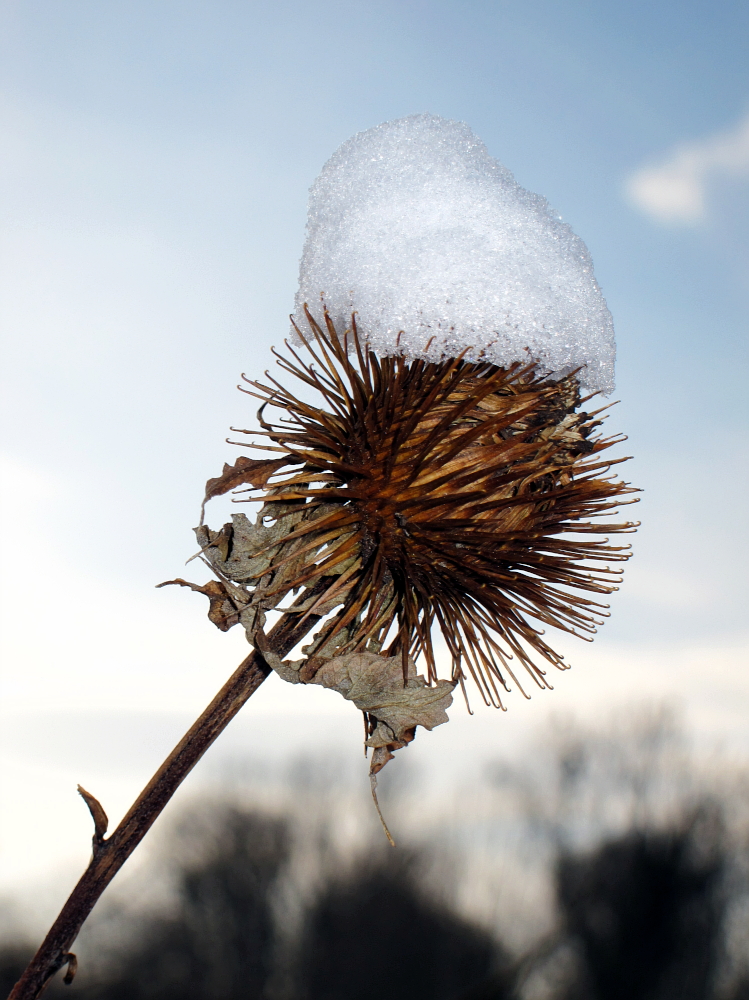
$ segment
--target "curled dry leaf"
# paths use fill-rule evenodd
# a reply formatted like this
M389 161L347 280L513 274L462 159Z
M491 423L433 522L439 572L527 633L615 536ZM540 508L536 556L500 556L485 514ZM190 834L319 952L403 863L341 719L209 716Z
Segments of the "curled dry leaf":
M623 438L600 436L603 409L586 411L575 372L551 381L529 363L500 368L486 361L447 357L436 362L376 355L358 334L353 316L350 329L338 331L326 313L323 327L308 313L309 332L299 335L309 360L293 348L277 357L284 372L320 395L314 404L268 375L268 384L247 380L247 392L261 401L258 430L235 431L267 440L249 446L277 452L273 459L241 459L206 484L206 500L247 484L243 499L264 503L255 522L239 513L218 532L202 524L196 530L203 560L214 570L219 582L191 587L211 598L210 618L224 630L239 622L276 672L292 683L314 683L337 691L365 714L372 777L422 726L429 729L445 721L455 685L472 678L486 704L503 708L502 690L522 689L519 665L540 689L549 688L547 666L566 669L567 663L543 638L547 626L586 637L609 615L601 599L618 588L620 564L630 557L629 545L610 545L609 535L635 530L632 522L609 523L611 512L635 491L610 473L623 459L608 459L604 453ZM263 632L268 611L281 611L293 591L300 625L312 614L322 623L298 662L284 662L267 647ZM432 635L441 631L451 658L449 679L440 679ZM282 415L273 422L262 416L266 408ZM423 677L413 664L422 656Z
M371 652L357 652L332 658L324 662L309 681L303 680L303 669L309 660L284 661L271 651L264 635L258 632L257 644L267 662L282 679L292 683L312 683L336 691L365 713L368 723L367 747L373 749L371 773L376 774L393 755L394 751L405 746L414 739L417 725L429 730L448 721L447 709L452 703L454 682L440 679L431 687L422 676L417 674L413 661L409 658L407 679L404 685L402 657L389 657Z
M243 513L232 515L232 521L215 532L203 524L194 529L204 558L222 582L212 582L203 586L178 580L171 581L205 594L213 601L208 617L224 631L238 623L245 628L249 641L253 644L256 630L265 626L265 614L278 606L291 591L300 589L299 582L318 562L326 542L309 544L308 525L329 515L331 508L325 504L313 508L302 503L266 503L254 522ZM350 585L336 583L356 560L353 556L332 567L329 573L330 585L322 595L318 593L298 610L324 616L345 601Z
M240 614L244 607L244 602L238 602L235 595L229 592L226 584L218 581L210 580L204 585L195 584L180 578L158 584L158 588L173 585L183 586L208 597L210 602L208 617L221 631L227 631L240 621ZM236 587L231 589L236 591Z
M214 497L222 495L241 485L250 485L256 488L265 488L272 475L288 464L292 456L286 455L281 458L270 460L251 460L244 456L240 456L234 465L224 464L222 474L218 477L212 478L207 481L204 503Z

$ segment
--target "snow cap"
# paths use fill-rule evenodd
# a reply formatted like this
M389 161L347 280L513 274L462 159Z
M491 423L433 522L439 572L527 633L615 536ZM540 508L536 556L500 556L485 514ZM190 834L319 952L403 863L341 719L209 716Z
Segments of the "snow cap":
M514 362L536 361L538 373L560 376L582 367L579 377L585 391L613 391L615 347L612 318L594 276L592 262L586 246L540 196L523 189L464 123L421 114L385 123L349 138L329 159L310 191L306 240L300 266L300 280L293 318L303 334L307 328L303 304L321 322L323 301L338 329L345 329L355 311L359 332L379 355L400 354L432 360L459 355L468 347L467 360L485 359L504 367Z

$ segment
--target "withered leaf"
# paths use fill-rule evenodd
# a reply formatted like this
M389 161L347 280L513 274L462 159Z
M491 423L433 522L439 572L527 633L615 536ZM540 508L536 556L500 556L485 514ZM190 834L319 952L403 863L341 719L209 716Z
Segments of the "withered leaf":
M196 537L207 560L216 567L222 576L241 584L257 581L269 571L273 562L279 555L279 546L284 545L286 537L303 516L303 510L296 508L289 510L287 506L279 504L274 512L275 522L267 526L260 517L254 524L244 513L232 514L232 524L224 526L220 532L214 532L202 525L195 529ZM231 528L231 545L226 547L227 559L223 557L222 540ZM301 541L287 543L299 546Z
M224 584L218 581L210 580L204 585L195 584L179 578L156 585L158 588L170 585L179 585L208 596L210 604L208 614L209 620L222 631L227 631L238 623L241 610Z
M429 730L449 720L446 711L452 702L453 682L441 679L431 688L422 676L417 674L412 660L408 661L408 679L404 687L401 656L386 657L372 652L358 652L330 659L316 673L313 682L338 691L378 724L366 743L373 748L393 745L404 746L413 739L415 726L419 725Z
M298 588L300 579L306 581L318 560L325 561L325 540L311 545L305 531L298 533L303 523L325 518L330 512L330 505L311 507L274 502L265 505L254 522L243 513L232 514L232 522L217 532L202 523L195 530L202 557L213 567L240 613L240 622L247 632L249 641L255 643L255 629L264 627L265 613L279 605L290 591ZM347 558L325 568L325 575L330 577L330 584L323 594L315 592L309 602L296 610L323 616L345 602L359 554L355 552ZM349 536L343 535L344 544Z
M385 657L373 652L356 652L332 658L321 665L311 680L307 681L337 691L368 715L373 728L365 744L374 750L371 773L376 774L392 756L393 751L406 745L414 739L416 726L421 726L429 730L449 720L446 710L451 704L454 685L451 681L440 680L433 686L428 685L423 676L417 674L412 660L408 660L408 678L404 687L401 656ZM270 650L266 635L258 632L255 642L271 668L290 683L304 683L302 669L307 660L284 661Z
M222 528L214 539L213 544L217 548L222 562L226 562L229 557L232 545L233 533L233 526L227 522Z
M265 488L270 477L281 468L292 461L292 456L286 455L278 459L264 460L253 460L241 455L234 465L224 464L223 470L220 476L208 480L206 484L205 502L216 496L222 495L239 485L248 484L256 488Z

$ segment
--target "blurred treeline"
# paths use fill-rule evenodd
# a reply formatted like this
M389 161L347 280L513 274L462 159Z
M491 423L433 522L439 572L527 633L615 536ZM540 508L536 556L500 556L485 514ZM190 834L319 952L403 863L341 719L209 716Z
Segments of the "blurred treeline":
M288 796L236 794L185 810L162 841L159 855L92 922L80 939L81 972L70 988L54 982L47 995L99 1000L491 1000L749 1000L749 925L747 783L743 770L712 759L699 766L685 748L669 716L661 713L592 733L561 725L529 762L494 764L471 786L450 791L452 808L431 809L416 780L384 798L392 818L412 808L403 845L392 851L374 828L358 829L354 818L366 804L332 791L331 774L304 768ZM29 952L22 942L9 942L2 955L2 996L6 995ZM158 869L163 874L159 902L147 898Z

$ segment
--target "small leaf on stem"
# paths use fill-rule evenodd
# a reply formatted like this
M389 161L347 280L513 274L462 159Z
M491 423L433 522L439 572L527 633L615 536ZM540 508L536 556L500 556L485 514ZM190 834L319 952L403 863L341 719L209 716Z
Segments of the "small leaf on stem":
M97 799L79 784L76 789L86 803L93 819L95 828L95 838L98 842L102 841L107 830L108 826L108 818L103 808Z

